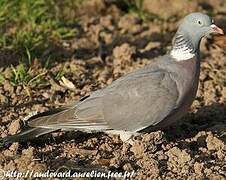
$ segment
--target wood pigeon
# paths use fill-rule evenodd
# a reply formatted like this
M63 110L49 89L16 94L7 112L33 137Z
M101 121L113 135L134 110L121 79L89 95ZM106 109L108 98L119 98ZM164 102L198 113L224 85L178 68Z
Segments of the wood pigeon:
M213 34L223 34L223 30L215 25L212 18L205 14L201 13L191 13L182 20L177 31L173 42L171 51L167 54L158 58L158 60L144 67L134 71L116 80L108 86L102 89L98 90L83 98L71 105L52 110L32 116L27 122L27 128L18 134L6 137L1 140L4 142L27 141L44 134L59 130L77 130L89 132L97 132L99 131L109 133L119 134L122 140L128 140L131 136L141 132L153 131L165 128L179 120L187 113L196 95L199 80L200 68L200 42L203 37Z

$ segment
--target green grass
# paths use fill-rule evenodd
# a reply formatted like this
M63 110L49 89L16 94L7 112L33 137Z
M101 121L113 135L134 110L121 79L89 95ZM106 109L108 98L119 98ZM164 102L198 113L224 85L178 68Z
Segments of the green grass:
M63 65L62 68L57 72L53 74L56 80L58 80L62 78L66 73L65 67Z
M29 68L27 67L22 63L17 66L18 67L11 66L12 74L11 79L11 83L15 86L20 85L32 87L38 86L36 85L41 83L39 82L42 81L42 77L47 73L44 71L42 73L35 75L33 74L35 73L33 69L31 67Z
M45 83L45 79L44 77L46 74L48 72L43 70L40 74L35 73L34 68L33 70L30 66L29 68L25 65L22 63L20 63L17 67L11 66L12 73L11 76L10 81L12 85L16 86L21 85L25 90L27 94L27 95L31 97L31 88L33 88Z
M0 48L12 48L23 54L25 53L27 48L32 55L38 56L43 53L44 50L53 44L56 44L61 41L69 39L74 37L76 33L76 29L73 27L76 22L76 17L70 16L70 14L67 14L68 10L66 8L70 7L70 11L75 11L81 2L81 0L64 0L63 2L55 0L0 0Z
M160 18L153 14L152 14L144 9L143 2L143 0L123 0L124 4L127 6L127 10L128 12L136 15L141 18L141 19L145 21L149 19L151 20L153 19L157 19L155 18L159 19Z
M5 78L3 74L1 72L0 75L0 84L1 86L4 82Z
M62 1L56 0L0 0L0 49L11 49L19 54L20 58L17 60L19 64L18 66L11 66L11 76L9 79L14 86L22 85L30 97L30 89L41 85L45 80L44 76L48 73L47 69L51 66L50 64L54 59L54 55L58 53L54 51L54 47L61 46L63 42L74 38L77 31L75 27L77 22L76 11L85 0L66 0ZM34 59L42 60L42 68L38 69L34 66ZM54 75L57 80L64 75L64 68ZM4 73L0 73L0 84L3 84L5 79Z

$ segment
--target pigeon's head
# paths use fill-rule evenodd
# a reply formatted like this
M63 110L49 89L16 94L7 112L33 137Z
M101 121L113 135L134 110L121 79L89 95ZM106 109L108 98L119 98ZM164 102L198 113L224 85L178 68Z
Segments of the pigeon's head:
M199 43L202 37L208 37L213 34L224 34L223 30L216 26L212 18L205 14L197 12L198 13L192 13L188 15L182 20L180 25L178 29L178 33L183 35L188 36L188 38L192 40L194 44Z

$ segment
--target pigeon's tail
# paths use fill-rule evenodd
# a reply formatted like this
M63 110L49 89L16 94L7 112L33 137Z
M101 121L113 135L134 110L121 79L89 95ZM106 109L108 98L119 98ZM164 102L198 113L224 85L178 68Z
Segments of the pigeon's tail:
M48 127L48 119L49 119L56 116L56 117L60 114L66 111L67 111L67 107L63 107L65 108L59 108L41 113L31 116L27 121L26 119L26 123L25 127L27 127L19 133L14 135L5 137L1 139L0 140L0 144L10 143L15 142L25 142L33 139L45 134L61 129L59 128L54 128ZM45 122L47 126L43 127L39 127L44 124Z
M17 134L10 136L5 137L1 139L0 138L0 143L4 144L9 143L18 142L22 142L33 139L42 135L49 133L53 131L55 131L55 129L51 129L35 127L30 127L32 128L28 128L28 129L21 132Z

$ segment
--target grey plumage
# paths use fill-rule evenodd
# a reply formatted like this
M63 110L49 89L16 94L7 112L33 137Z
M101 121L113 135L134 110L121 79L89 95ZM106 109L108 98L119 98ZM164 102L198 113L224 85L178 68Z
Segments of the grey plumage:
M72 105L37 115L29 119L28 124L29 130L23 132L3 139L6 142L11 141L26 141L31 133L33 138L56 130L72 130L95 131L103 131L116 130L132 132L141 132L147 130L155 130L165 128L185 115L193 101L197 92L200 69L199 50L200 41L202 37L215 32L210 26L212 25L212 19L207 15L200 13L192 13L184 18L176 34L172 49L174 52L175 58L171 53L161 57L153 63L120 78L105 88L94 92ZM193 56L187 59L176 59L177 51L183 55Z

